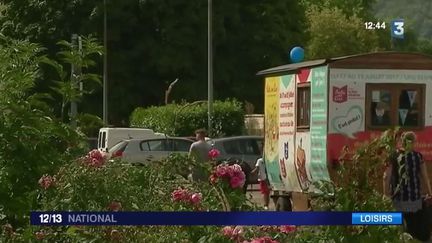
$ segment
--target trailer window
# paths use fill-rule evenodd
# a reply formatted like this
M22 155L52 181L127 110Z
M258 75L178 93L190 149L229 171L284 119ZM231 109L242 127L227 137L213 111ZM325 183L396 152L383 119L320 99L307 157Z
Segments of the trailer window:
M304 128L308 128L310 123L310 86L305 86L301 87L298 87L297 92L297 127Z
M367 84L366 88L367 92L366 102L366 121L369 128L375 129L386 128L394 126L398 126L408 128L421 128L424 124L424 107L425 103L424 94L425 86L422 84Z

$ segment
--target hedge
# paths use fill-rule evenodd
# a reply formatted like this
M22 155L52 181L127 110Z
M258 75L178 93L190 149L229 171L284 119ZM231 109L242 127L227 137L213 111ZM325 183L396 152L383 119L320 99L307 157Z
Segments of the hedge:
M152 129L157 132L165 133L171 136L189 136L193 135L194 131L199 128L204 128L208 129L208 108L206 102L193 102L195 103L172 104L158 107L154 106L147 108L136 108L130 116L130 127L139 127ZM240 102L233 100L227 100L225 101L215 101L213 106L214 108L213 132L212 136L215 137L241 135L244 130L244 117L245 113Z

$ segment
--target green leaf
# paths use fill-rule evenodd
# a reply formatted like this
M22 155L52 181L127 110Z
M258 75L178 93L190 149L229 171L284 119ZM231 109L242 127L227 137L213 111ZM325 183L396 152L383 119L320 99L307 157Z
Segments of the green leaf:
M66 234L70 236L76 235L76 233L78 229L77 227L71 226L66 230Z

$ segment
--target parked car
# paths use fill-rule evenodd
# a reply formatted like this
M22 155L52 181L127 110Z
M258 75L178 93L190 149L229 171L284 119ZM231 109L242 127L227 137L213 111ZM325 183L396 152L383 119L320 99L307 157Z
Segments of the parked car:
M187 154L191 145L193 142L193 140L183 138L167 137L166 138L150 139L127 139L123 140L115 145L111 148L108 154L109 159L119 158L124 161L132 163L139 164L154 161L159 161L167 158L170 154L174 153L178 153Z
M261 151L263 147L264 143L264 137L260 136L235 136L233 137L229 137L212 139L208 141L212 146L220 151L219 160L228 160L232 161L234 160L246 162L251 171L255 166L256 162L262 155ZM257 183L257 174L249 175L249 183Z

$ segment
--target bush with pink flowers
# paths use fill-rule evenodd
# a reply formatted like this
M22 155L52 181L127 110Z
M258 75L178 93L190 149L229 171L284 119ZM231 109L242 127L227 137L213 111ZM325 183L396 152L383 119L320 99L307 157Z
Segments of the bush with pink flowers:
M221 196L222 200L224 203L224 209L229 211L232 210L244 210L243 206L246 204L247 199L243 189L244 184L246 180L245 178L245 174L239 164L229 165L224 163L215 167L212 172L210 176L210 182L217 190Z
M90 167L97 168L101 167L102 166L106 163L106 155L96 149L95 149L91 151L85 156L80 159L83 164Z

